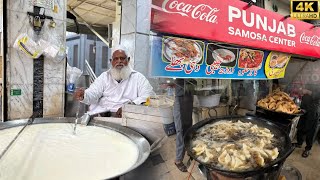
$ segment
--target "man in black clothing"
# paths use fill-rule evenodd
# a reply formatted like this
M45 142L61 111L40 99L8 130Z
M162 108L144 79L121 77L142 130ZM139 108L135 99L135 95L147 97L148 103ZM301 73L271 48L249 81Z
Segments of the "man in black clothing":
M296 147L301 148L304 140L304 135L306 139L306 146L304 151L301 156L305 158L309 156L313 143L313 139L317 125L318 121L319 121L320 115L319 106L320 108L318 93L316 93L316 89L315 87L311 85L307 85L305 89L301 90L303 91L303 95L301 103L301 108L307 111L306 112L303 116L301 116L298 124L297 139L297 143L294 144Z

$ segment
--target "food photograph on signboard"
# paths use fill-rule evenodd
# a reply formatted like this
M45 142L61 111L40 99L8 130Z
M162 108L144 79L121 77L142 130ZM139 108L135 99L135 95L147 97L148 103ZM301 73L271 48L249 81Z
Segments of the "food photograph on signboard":
M263 61L264 56L264 52L259 50L248 49L242 48L241 50L240 48L240 53L238 65L239 68L250 69L260 69Z
M239 49L226 46L223 46L217 45L213 43L208 43L206 52L207 56L206 61L207 65L211 65L212 63L216 61L220 61L221 63L220 65L223 67L234 67L236 64L236 60L238 56L238 50Z
M286 53L278 52L271 51L267 57L266 59L265 68L265 73L267 78L272 79L278 78L282 78L284 77L286 68L291 57L291 55Z
M291 57L287 54L279 52L271 52L270 55L269 67L272 68L283 68L289 60L290 58Z
M202 64L203 62L203 55L204 43L200 41L196 40L187 39L174 37L168 37L164 36L162 42L162 61L170 63L173 59L173 61L178 60L182 60L182 64L192 64L190 63Z

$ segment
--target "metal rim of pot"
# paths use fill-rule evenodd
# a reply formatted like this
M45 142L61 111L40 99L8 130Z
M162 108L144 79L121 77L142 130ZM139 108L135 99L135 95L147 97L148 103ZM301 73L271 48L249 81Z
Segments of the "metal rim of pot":
M265 119L251 116L239 116L233 117L227 116L219 118L212 119L208 119L201 121L197 123L187 130L184 136L184 141L186 150L189 156L198 162L203 165L208 169L229 177L240 178L248 177L262 173L267 172L268 170L276 168L282 165L286 158L293 152L294 148L291 143L291 139L287 133L277 125ZM278 147L279 151L279 156L275 160L268 164L264 167L242 171L237 171L227 170L217 167L213 164L208 164L204 163L197 159L197 157L192 152L192 148L191 143L195 133L200 128L207 124L217 122L224 120L240 120L243 122L252 122L260 127L264 127L270 130L275 136L275 137L280 139L281 147Z
M117 124L104 121L95 120L91 120L88 126L95 126L104 128L109 129L115 131L124 135L133 141L137 146L139 150L139 154L138 158L136 162L132 167L127 170L123 172L108 178L109 179L115 178L123 175L133 170L141 165L149 157L150 153L150 145L146 138L144 137L139 133L131 129ZM60 117L56 118L37 118L34 120L32 125L35 124L58 123L74 123L75 119L76 118L68 117ZM25 125L25 123L29 120L23 119L21 120L16 120L8 121L1 123L0 124L0 131L6 129Z

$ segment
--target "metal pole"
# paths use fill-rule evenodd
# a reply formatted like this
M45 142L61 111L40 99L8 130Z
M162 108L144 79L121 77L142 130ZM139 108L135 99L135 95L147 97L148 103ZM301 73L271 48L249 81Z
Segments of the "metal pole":
M20 135L28 125L32 124L34 120L34 116L32 116L32 118L31 116L23 127L16 135L13 139L8 145L1 153L0 156L0 161L2 158L10 148L13 144L18 138Z
M96 36L100 38L102 42L104 42L107 46L109 49L109 42L96 31L92 28L92 26L85 21L81 16L77 14L74 10L69 7L70 10L68 10L72 12L72 14L73 14L85 24Z

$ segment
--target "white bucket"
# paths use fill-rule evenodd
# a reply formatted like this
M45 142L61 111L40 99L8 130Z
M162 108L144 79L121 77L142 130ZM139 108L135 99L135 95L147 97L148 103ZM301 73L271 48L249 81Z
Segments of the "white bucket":
M220 102L220 100L221 94L214 94L216 95L204 96L198 96L199 101L199 105L202 107L211 107L218 106Z
M173 118L173 108L171 105L170 107L162 108L158 108L160 112L161 116L162 115L161 117L163 124L169 124L173 123L174 119Z

